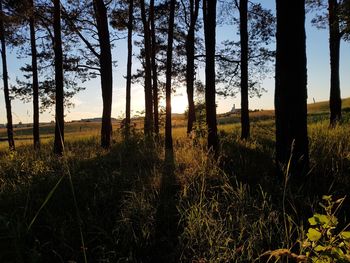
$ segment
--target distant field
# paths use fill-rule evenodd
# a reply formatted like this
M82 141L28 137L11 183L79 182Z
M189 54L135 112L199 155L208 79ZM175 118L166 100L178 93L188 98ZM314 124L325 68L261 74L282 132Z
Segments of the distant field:
M65 126L65 140L74 140L95 137L99 136L100 132L101 124L97 122L68 122ZM326 119L328 118L329 106L327 101L308 104L309 121L313 122ZM236 113L236 114L227 113L218 115L218 121L219 129L227 131L233 131L231 130L239 127L236 125L240 123L240 115ZM18 146L31 143L32 139L32 127L14 128L16 144ZM187 120L184 114L174 114L173 117L174 136L177 137L185 133L185 129ZM251 123L272 120L274 117L274 110L261 110L263 111L250 112ZM40 128L41 141L45 143L53 139L54 133L54 124L43 124ZM0 128L0 148L7 147L7 136L5 128ZM350 98L343 99L343 110L346 112L350 111ZM143 127L142 118L132 120L136 129L142 129ZM113 130L117 132L120 128L120 122L113 122ZM161 120L161 126L165 122Z

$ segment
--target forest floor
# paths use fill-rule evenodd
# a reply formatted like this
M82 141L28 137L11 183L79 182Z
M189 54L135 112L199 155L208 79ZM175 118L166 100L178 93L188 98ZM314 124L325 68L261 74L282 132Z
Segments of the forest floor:
M350 191L350 119L349 106L346 101L344 108L344 122L332 130L328 128L328 112L319 107L312 110L309 117L310 155L311 169L306 179L300 179L300 185L291 186L275 175L274 150L274 121L272 112L252 119L252 137L246 141L241 141L239 125L234 116L219 116L219 133L222 152L216 161L207 154L203 127L198 127L193 139L187 137L180 116L174 129L174 152L164 152L162 138L157 141L146 141L137 128L128 140L124 139L116 124L111 151L102 150L99 146L99 125L76 123L67 125L65 156L60 158L52 154L52 127L43 127L48 131L42 133L44 138L40 151L32 151L28 129L18 129L15 135L19 138L16 151L9 152L4 141L0 145L0 262L255 262L266 262L269 256L262 256L266 251L287 248L297 253L301 250L298 242L306 238L309 223L307 219L317 212L321 213L323 209L319 204L323 195L331 195L336 199L346 196ZM350 217L350 200L348 196L337 213L340 229Z

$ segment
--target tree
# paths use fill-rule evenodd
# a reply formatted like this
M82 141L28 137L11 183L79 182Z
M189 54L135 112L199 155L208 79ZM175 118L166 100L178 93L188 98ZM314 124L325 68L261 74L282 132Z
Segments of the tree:
M349 34L349 25L350 23L348 13L348 7L349 1L345 0L308 0L307 2L308 6L311 10L314 9L320 12L311 22L319 28L324 28L328 25L329 33L330 68L330 97L329 101L330 115L330 126L333 127L342 119L341 107L342 108L341 94L339 72L340 50L340 44L342 39L348 40ZM324 13L324 10L328 10L327 14Z
M279 168L286 166L290 158L290 172L293 174L307 172L309 159L308 150L307 117L307 79L306 58L305 13L305 0L286 1L282 0L276 0L277 12L277 36L276 34L277 46L276 54L275 101L276 135L276 161Z
M149 21L146 16L145 0L140 0L141 17L143 26L144 44L144 57L145 63L144 61L145 79L145 114L144 131L147 136L151 135L153 130L153 105L152 86L151 51L151 38L149 25Z
M206 56L205 61L206 65L205 70L205 91L206 113L206 118L208 129L208 150L217 153L218 149L217 123L216 114L216 103L215 99L216 95L215 80L215 48L216 40L215 42L216 28L216 0L203 0L203 16L204 26L205 44Z
M30 12L29 21L30 31L31 53L32 78L33 100L33 144L35 149L38 149L40 146L39 123L39 85L38 76L37 53L36 44L35 21L35 11L34 0L29 0Z
M63 155L64 145L64 92L63 69L63 53L62 49L61 26L61 11L60 0L54 0L54 19L53 23L54 31L54 42L55 64L55 82L56 90L55 119L55 129L54 148L54 152L59 155Z
M186 24L188 28L187 32L185 45L186 49L186 88L188 100L188 113L187 134L191 133L193 126L193 124L196 120L195 110L194 95L194 88L195 66L195 38L196 26L199 12L199 8L200 0L189 0L189 19L185 13L185 18ZM188 7L187 8L182 0L185 12Z
M258 96L259 98L264 90L260 85L261 81L272 69L272 64L275 54L270 48L272 40L275 35L275 18L270 10L263 8L261 4L250 1L241 0L239 1L227 1L223 3L221 10L223 16L229 24L237 25L240 37L239 41L232 40L223 42L223 47L218 58L219 69L218 76L219 81L224 84L223 88L219 89L219 94L226 96L235 96L239 89L241 96L241 139L248 139L250 135L249 104L249 97ZM232 10L238 10L238 18L235 14Z
M101 146L104 148L109 148L111 143L112 129L111 117L112 103L112 89L113 85L112 72L112 60L110 38L108 25L107 10L105 4L103 0L94 0L93 4L97 26L99 45L100 43L100 52L99 59L101 70L101 83L103 103L102 125L101 132Z
M150 22L151 38L151 56L152 76L152 80L153 102L153 111L154 127L154 131L157 136L159 133L159 115L158 102L159 98L158 91L158 69L156 60L157 50L157 42L156 33L155 20L155 16L154 12L155 12L154 0L151 0L150 3L149 18Z
M166 77L166 116L165 139L165 148L169 150L173 149L172 133L171 112L171 90L172 68L172 63L173 41L174 26L175 6L175 0L171 0L170 3L170 13L168 29L168 41L167 54Z
M125 123L127 131L126 131L129 136L129 132L131 120L131 82L132 74L131 69L132 71L132 50L133 46L132 43L133 23L133 12L134 8L133 5L134 1L130 0L129 2L128 19L128 26L127 24L128 32L128 51L127 66L126 87L126 123Z
M14 150L15 146L13 134L13 123L12 118L11 101L9 91L8 75L7 64L6 43L6 33L4 24L6 16L3 10L3 2L4 1L0 0L0 31L1 51L2 63L3 71L3 75L4 93L6 109L7 117L7 128L8 142L10 150Z
M248 46L248 0L240 0L239 8L240 18L240 35L241 57L240 65L241 67L241 126L241 139L248 139L250 135L249 107L248 88L249 90L248 79L248 51L249 53Z

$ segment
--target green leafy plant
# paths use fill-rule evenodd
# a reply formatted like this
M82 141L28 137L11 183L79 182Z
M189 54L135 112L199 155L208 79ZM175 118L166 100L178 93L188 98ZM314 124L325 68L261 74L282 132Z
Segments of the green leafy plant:
M273 258L277 259L277 261L283 257L293 258L296 262L325 263L341 263L350 262L350 237L349 224L341 230L336 231L339 223L336 214L346 197L334 200L332 196L322 196L322 202L319 203L323 210L323 214L316 213L308 219L309 227L303 240L300 241L300 251L299 255L293 253L288 249L278 249L273 251L269 251L263 254L263 256L270 255L269 260Z
M315 213L312 217L308 219L310 226L306 235L308 237L301 243L302 250L310 262L350 262L350 231L348 231L349 225L340 231L336 231L338 225L338 221L336 214L345 198L342 198L337 200L333 200L332 196L323 196L320 205L324 209L324 214Z

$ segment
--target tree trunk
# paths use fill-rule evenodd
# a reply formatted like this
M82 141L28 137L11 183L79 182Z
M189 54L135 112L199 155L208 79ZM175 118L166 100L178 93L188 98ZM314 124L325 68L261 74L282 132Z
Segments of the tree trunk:
M248 0L240 0L239 13L240 11L240 33L241 55L241 139L248 139L250 135L249 107L248 86Z
M4 94L5 100L6 109L7 117L7 130L9 149L14 151L15 147L13 132L12 110L11 109L11 101L9 93L9 87L8 78L7 63L6 48L5 31L3 17L2 0L0 0L0 32L1 48L1 52L3 71Z
M205 92L206 110L206 118L208 129L208 147L209 151L213 151L216 155L218 151L217 120L216 117L216 103L215 99L216 95L215 82L215 48L216 40L215 42L216 30L216 0L204 0L203 3L204 34L205 36L206 60L205 76L206 84Z
M63 54L62 50L61 27L61 13L60 0L54 0L54 43L55 65L55 74L56 96L56 102L55 106L56 108L55 129L54 152L59 155L63 155L64 145L64 92L63 69Z
M32 85L33 91L33 141L34 149L36 149L40 148L39 124L39 88L38 77L37 54L36 44L35 27L35 16L34 11L35 13L34 1L30 0L30 4L32 11L30 15L29 23L30 27L31 54L32 62L32 71L33 77L32 75L33 81Z
M101 146L106 149L111 146L112 126L111 120L112 102L112 89L113 85L112 72L112 58L109 32L107 14L107 10L103 0L94 0L94 10L96 18L97 26L100 48L100 54L99 58L101 74L101 84L103 104L102 124L101 131Z
M132 59L132 47L133 49L132 42L133 21L133 0L130 0L129 5L129 11L128 32L128 50L127 67L126 88L126 116L125 123L126 133L128 136L130 132L131 112L131 89Z
M152 86L153 94L153 107L154 127L154 131L156 135L159 135L159 119L158 102L159 98L158 97L158 80L157 65L156 61L157 45L155 28L154 7L154 0L150 0L150 11L151 33L151 44L152 48L151 53L152 75L152 80L153 88Z
M330 99L329 103L330 109L330 126L333 127L340 121L342 116L341 111L341 103L342 105L340 88L339 71L339 67L340 45L341 37L340 33L338 13L338 5L337 0L328 0L329 9L329 37L330 59L331 78L330 83Z
M190 24L186 40L186 56L187 60L186 71L186 79L188 103L189 108L188 113L187 134L190 134L193 128L193 124L196 120L195 112L194 95L194 83L195 67L194 63L195 47L195 29L197 21L199 10L199 0L190 0Z
M141 16L144 29L144 37L145 59L145 113L144 132L146 136L150 136L152 134L153 126L153 108L152 110L153 105L152 100L153 100L152 93L152 85L151 62L151 44L149 24L146 18L145 4L144 0L140 0Z
M284 0L276 0L277 8L277 39L276 62L276 75L275 106L276 128L276 160L279 170L282 171L287 165L291 159L289 173L302 175L307 172L309 160L308 149L307 120L307 80L305 30L305 0L286 1Z
M171 0L170 5L170 12L168 34L167 58L166 65L166 111L165 144L165 148L168 150L172 150L173 148L172 134L171 105L171 88L172 68L172 64L173 42L174 21L175 7L175 0Z

